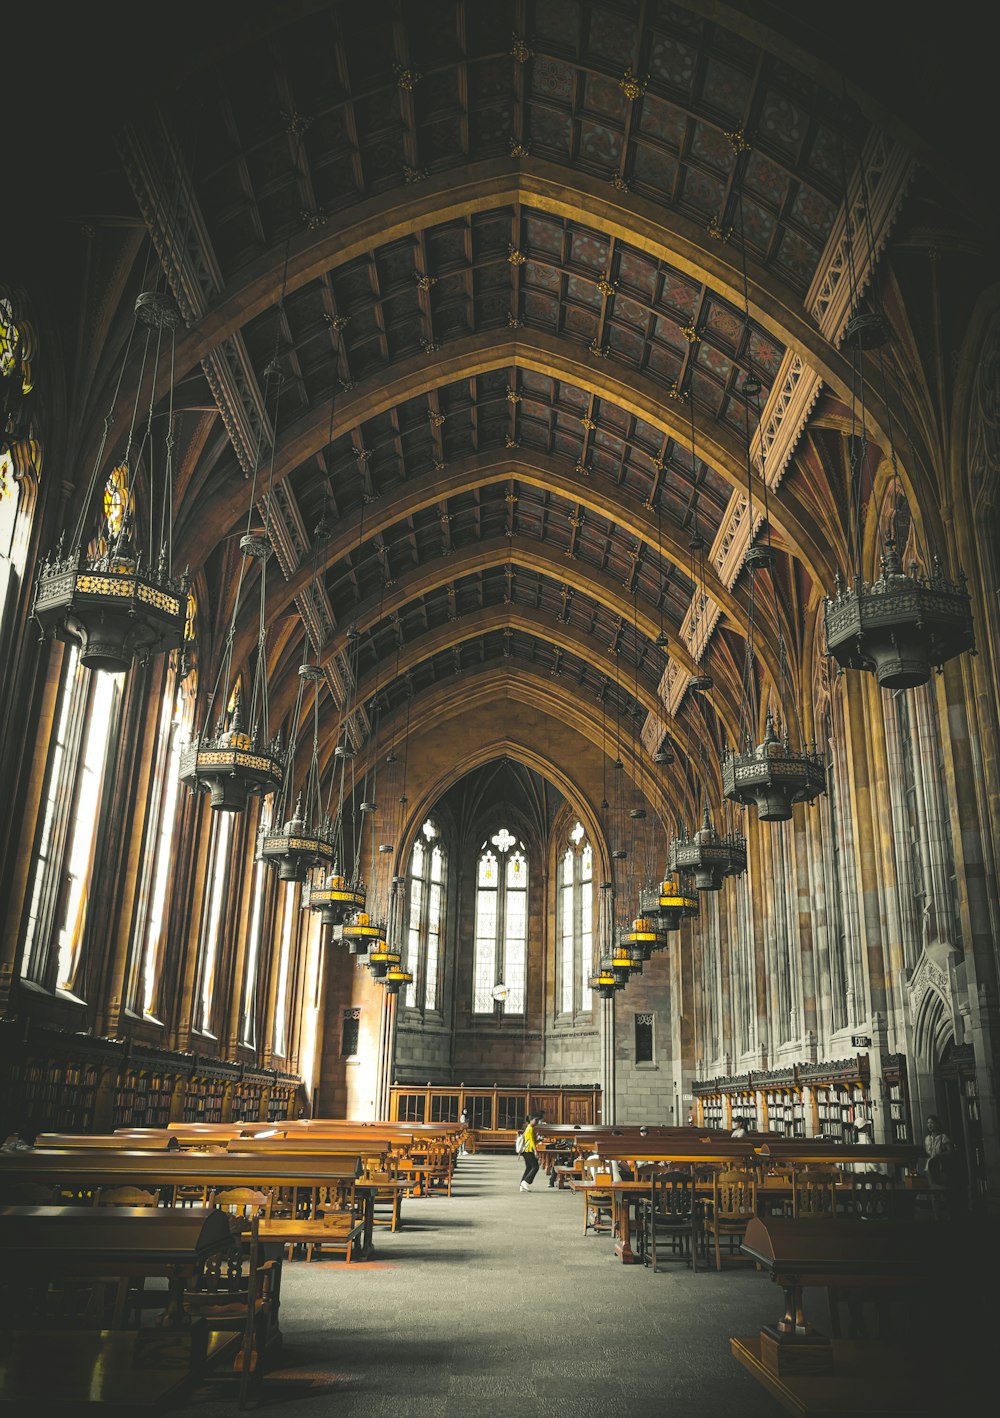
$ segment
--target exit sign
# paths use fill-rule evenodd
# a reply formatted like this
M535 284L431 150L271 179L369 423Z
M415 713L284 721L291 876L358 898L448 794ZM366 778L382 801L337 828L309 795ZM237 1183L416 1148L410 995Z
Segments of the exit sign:
M871 1047L871 1038L867 1035L851 1035L851 1043L852 1047L863 1048L867 1048Z

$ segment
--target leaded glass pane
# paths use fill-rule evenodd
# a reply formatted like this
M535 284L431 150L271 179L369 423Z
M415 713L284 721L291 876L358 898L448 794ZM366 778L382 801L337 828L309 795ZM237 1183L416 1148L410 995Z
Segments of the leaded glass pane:
M479 887L496 888L499 884L498 862L496 857L491 851L487 851L480 857L478 869L478 883Z

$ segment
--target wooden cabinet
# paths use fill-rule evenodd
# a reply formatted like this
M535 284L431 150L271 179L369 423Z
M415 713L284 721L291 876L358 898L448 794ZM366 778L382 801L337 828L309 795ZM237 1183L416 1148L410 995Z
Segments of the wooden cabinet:
M463 1085L410 1085L397 1083L392 1086L390 1094L390 1120L409 1122L457 1122L463 1110L468 1112L470 1127L481 1129L520 1128L529 1112L542 1114L550 1124L588 1125L600 1121L600 1088L592 1085L563 1088L537 1086L529 1088L503 1086L467 1088Z

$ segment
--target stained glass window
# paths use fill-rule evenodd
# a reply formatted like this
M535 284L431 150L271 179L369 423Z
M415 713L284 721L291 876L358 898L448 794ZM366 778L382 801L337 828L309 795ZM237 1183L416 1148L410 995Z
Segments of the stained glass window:
M592 996L589 982L593 967L593 854L582 823L578 821L569 834L569 843L561 859L558 890L559 936L561 958L559 965L559 1009L564 1014L571 1015L577 1011L589 1011L592 1007Z
M524 846L506 827L502 827L482 847L477 863L477 881L473 983L473 1013L493 1012L493 987L501 982L508 988L503 1008L510 1014L524 1014L528 931L528 866Z
M409 875L410 880L405 953L405 967L415 977L406 990L405 1005L410 1008L422 1007L425 1011L439 1009L439 988L446 874L446 856L439 840L441 831L431 819L424 824L412 850Z

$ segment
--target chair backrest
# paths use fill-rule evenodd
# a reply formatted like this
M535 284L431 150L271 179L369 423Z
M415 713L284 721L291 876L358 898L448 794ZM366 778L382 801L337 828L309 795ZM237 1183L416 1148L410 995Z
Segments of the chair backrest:
M57 1204L57 1196L55 1187L32 1182L5 1182L2 1192L2 1204L35 1205L46 1205Z
M713 1212L716 1218L730 1218L751 1217L756 1214L756 1179L753 1173L736 1168L727 1168L716 1171L713 1180Z
M95 1190L93 1200L94 1206L158 1207L160 1198L160 1189L148 1190L131 1186L119 1186L117 1187L100 1187Z
M806 1167L793 1169L793 1217L832 1218L836 1216L836 1186L839 1176L834 1172Z
M652 1173L651 1184L651 1201L655 1213L661 1216L682 1218L690 1216L693 1202L693 1179L689 1173L676 1171Z
M856 1173L850 1180L851 1188L849 1207L851 1214L868 1219L892 1219L896 1211L896 1186L893 1179L881 1173L875 1172Z
M594 1185L605 1186L610 1186L612 1182L612 1173L609 1171L595 1171L593 1178Z
M238 1214L249 1217L267 1212L273 1193L269 1190L262 1191L247 1187L215 1190L209 1193L208 1202L209 1206L225 1210L233 1214Z

